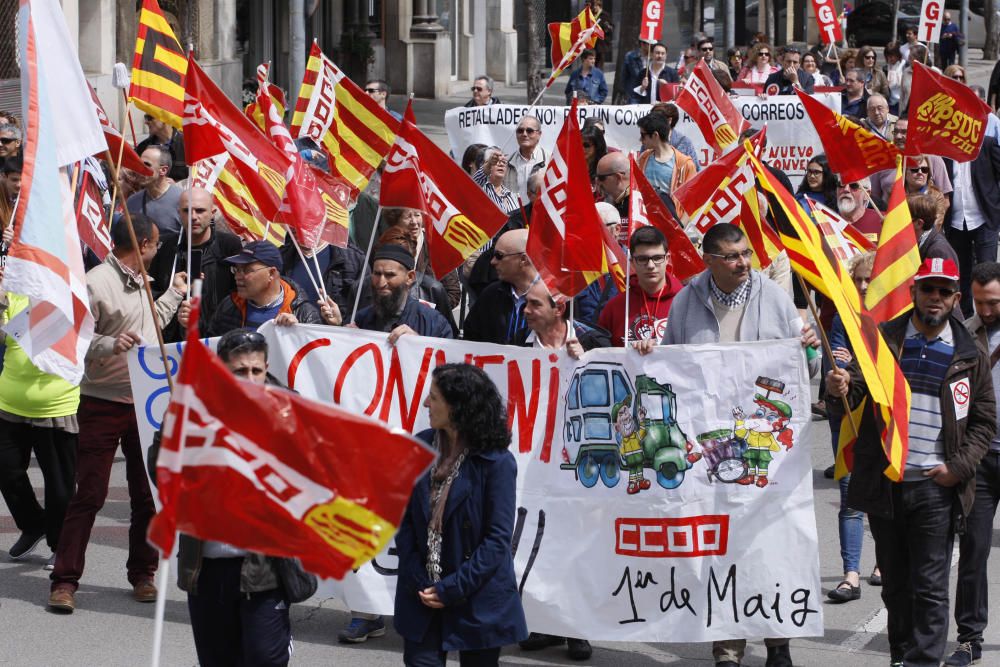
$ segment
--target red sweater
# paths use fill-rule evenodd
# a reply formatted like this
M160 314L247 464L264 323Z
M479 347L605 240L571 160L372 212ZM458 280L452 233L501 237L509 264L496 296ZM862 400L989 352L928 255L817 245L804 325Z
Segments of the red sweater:
M637 276L632 276L630 280L629 307L629 341L652 339L660 340L663 336L672 300L683 287L682 283L668 271L666 275L667 283L659 294L648 295L639 287ZM625 308L626 294L620 293L606 304L599 317L598 325L610 332L613 346L620 347L624 346Z

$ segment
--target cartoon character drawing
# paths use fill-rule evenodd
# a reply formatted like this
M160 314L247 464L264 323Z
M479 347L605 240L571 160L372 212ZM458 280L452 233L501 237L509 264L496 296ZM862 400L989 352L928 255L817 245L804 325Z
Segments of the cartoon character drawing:
M650 481L643 474L644 454L641 444L647 433L647 428L636 423L631 411L632 396L629 394L621 401L615 404L612 409L612 420L615 425L615 430L619 434L621 453L629 472L628 494L632 495L651 487ZM638 413L640 424L646 420L646 410L640 406Z
M793 432L787 425L792 415L791 407L786 403L771 396L772 391L783 392L785 384L769 378L758 377L757 386L766 390L766 396L756 392L753 402L759 407L748 418L740 406L732 409L735 422L733 434L747 443L742 456L747 465L747 473L736 482L743 485L756 484L760 489L768 485L768 467L773 459L773 453L781 450L780 444L788 450L793 446Z

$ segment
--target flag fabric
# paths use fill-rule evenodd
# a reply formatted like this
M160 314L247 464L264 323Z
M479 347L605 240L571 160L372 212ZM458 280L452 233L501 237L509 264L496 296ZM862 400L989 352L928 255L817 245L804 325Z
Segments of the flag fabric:
M682 281L692 277L705 269L705 264L687 235L670 213L637 165L633 154L630 158L630 197L629 210L630 214L628 238L641 226L654 226L662 232L667 240L669 263L673 274Z
M598 39L604 38L604 33L591 9L588 5L575 19L569 22L556 22L547 24L552 44L551 55L551 62L553 69L548 82L546 88L568 67L577 59L584 49L594 47Z
M792 267L815 288L830 298L842 320L853 349L854 356L868 388L888 465L884 472L890 480L901 481L908 451L908 431L910 408L910 387L870 313L864 308L858 291L847 271L795 199L764 167L754 155L750 158L758 178L774 207L781 209L787 217L788 223L800 244L801 256L810 263L807 267L798 263L799 255L789 252Z
M80 164L80 177L77 192L76 218L80 240L103 262L113 246L110 231L110 224L104 208L102 193L107 190L107 184L101 167L93 157L89 157Z
M921 63L915 61L914 66L908 116L910 120L904 151L906 155L932 154L962 162L971 161L978 156L986 132L988 117L992 109L967 85L936 73Z
M870 130L861 126L834 112L806 93L796 90L798 95L822 143L832 171L839 174L843 182L855 182L879 171L895 168L897 160L901 153L895 145L883 139Z
M264 240L265 230L267 233L267 240L276 246L281 247L285 241L286 231L283 225L274 222L269 226L250 192L233 166L233 161L227 152L216 156L200 161L193 168L192 186L201 188L213 193L213 199L233 233L245 241L253 241Z
M6 290L29 297L29 306L4 326L7 333L15 338L38 369L78 385L83 376L85 356L93 336L94 320L90 310L84 268L69 176L65 166L107 150L107 145L93 109L91 93L73 49L61 7L56 0L21 0L17 20L18 55L21 68L21 93L25 135L20 193L14 212L14 234L8 254L4 285Z
M425 215L425 232L431 266L436 276L443 276L460 265L474 252L484 247L506 222L507 217L454 161L431 141L409 119L403 119L395 145L387 157L381 183L380 204L384 207L403 207L421 210Z
M577 101L575 97L557 139L552 155L544 171L542 187L533 206L526 251L553 296L559 294L572 297L609 269L607 255L609 234L596 209L584 156L577 112ZM573 276L584 273L593 277Z
M324 148L330 160L330 176L351 185L351 202L365 188L372 174L389 152L399 129L399 122L380 106L328 59L314 41L311 50L291 125L291 135L296 138L308 137Z
M268 81L270 65L266 62L257 66L257 76L258 88L264 88L271 101L279 118L284 119L287 106L287 101L283 89ZM265 115L261 110L256 99L244 108L245 115L253 121L262 132L267 132ZM258 92L258 96L262 93Z
M878 322L888 321L901 315L912 307L912 296L910 290L921 262L916 235L908 207L901 163L897 168L896 180L890 195L887 211L880 234L869 286L865 298L865 304L874 319Z
M156 474L161 510L150 523L149 540L165 554L171 553L177 530L203 540L213 540L274 556L299 558L304 569L319 576L339 578L376 556L389 542L401 520L413 486L434 459L434 452L404 431L330 405L314 402L284 389L238 380L200 340L192 327L185 347L176 383L165 417ZM258 418L246 419L246 405L256 405Z
M129 96L136 107L178 129L182 127L185 97L185 80L188 64L182 48L156 0L143 0L132 68Z
M875 249L874 244L854 226L829 208L809 198L805 198L808 210L817 227L824 236L837 258L845 264L853 257Z
M677 106L689 115L696 123L707 143L718 155L737 142L741 133L750 127L749 123L737 109L721 86L704 60L699 60L676 99Z
M251 193L266 220L272 220L279 210L287 182L287 174L292 163L287 153L278 149L260 131L225 95L211 79L203 72L194 59L190 57L186 78L184 117L185 155L188 165L192 166L201 160L226 152L231 155L235 169Z
M120 153L122 157L120 166L127 168L142 175L148 176L152 174L152 170L145 166L140 157L132 146L127 142L119 131L114 127L106 113L93 87L89 86L96 113L108 147L108 152L113 160L117 160ZM104 158L103 154L97 157Z
M862 416L867 408L868 401L866 397L851 411L850 417L846 414L842 417L838 439L838 445L836 454L834 478L839 480L853 471L854 453L854 446L857 440L857 434L855 430L861 423Z

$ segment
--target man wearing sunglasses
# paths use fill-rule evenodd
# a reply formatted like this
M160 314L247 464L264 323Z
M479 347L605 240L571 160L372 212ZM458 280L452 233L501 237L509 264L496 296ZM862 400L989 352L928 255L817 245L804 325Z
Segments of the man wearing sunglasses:
M518 196L521 203L525 204L528 200L527 186L528 182L528 177L535 166L539 164L544 164L547 158L545 150L539 144L542 134L541 124L537 117L529 115L522 118L517 127L515 132L518 149L507 157L508 165L504 179L504 185Z
M838 176L837 197L837 207L841 215L861 232L874 239L878 236L882 226L882 219L876 211L868 207L868 198L866 191L872 189L868 177L856 182L844 183Z
M144 121L149 134L144 140L137 145L136 152L141 156L146 149L152 146L164 146L170 154L172 162L167 176L176 182L182 181L188 177L188 171L185 161L184 145L182 133L167 123L149 114L145 114Z
M390 94L390 88L386 81L379 79L374 79L368 81L365 85L364 90L381 108L385 110L398 121L402 121L402 116L398 113L389 109L387 105L388 98Z
M472 98L463 106L468 107L483 106L502 103L498 98L493 97L493 92L495 84L493 79L487 75L480 75L474 80L471 88Z
M939 665L944 656L949 618L949 582L954 533L963 532L974 501L976 469L996 434L996 412L990 358L952 312L959 299L959 272L953 261L936 258L924 260L911 287L914 309L880 326L882 334L912 390L909 423L909 448L901 482L890 482L884 472L888 464L880 438L881 431L869 392L855 359L846 369L835 368L826 375L827 392L834 398L846 397L853 408L868 398L854 449L854 466L848 492L849 506L868 515L882 577L882 598L888 613L888 635L892 665Z
M0 158L5 159L20 155L22 142L22 134L20 128L12 124L2 124L0 127Z

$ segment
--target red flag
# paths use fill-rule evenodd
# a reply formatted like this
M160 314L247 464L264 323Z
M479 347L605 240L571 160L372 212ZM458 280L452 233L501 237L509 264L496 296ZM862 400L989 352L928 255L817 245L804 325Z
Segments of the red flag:
M987 122L991 109L966 85L935 73L919 62L913 62L914 67L908 116L910 120L904 152L907 155L934 154L960 162L971 161L978 156L987 127Z
M821 140L832 171L839 174L843 182L856 182L876 172L895 168L900 151L894 144L886 141L871 131L834 112L807 94L800 91L796 91Z
M433 452L411 436L375 420L300 397L286 390L239 380L201 343L192 327L183 354L176 386L166 413L157 468L158 491L162 508L150 524L149 540L165 554L172 550L176 531L275 556L300 558L304 569L324 577L338 578L372 558L387 544L400 522L414 483L435 458ZM246 405L256 406L255 418L247 418Z
M121 166L146 176L151 175L152 171L143 163L140 157L129 143L125 141L121 133L114 127L106 113L94 89L90 87L91 93L98 119L108 145L109 153L114 160L118 160L119 152L122 156ZM104 155L98 155L98 159L104 159Z
M752 170L747 162L747 151L740 149L734 149L713 162L675 190L673 196L679 207L678 214L687 226L695 222L699 232L703 234L711 227L720 222L737 223L745 193L756 186Z
M455 162L423 134L411 121L404 119L400 125L396 142L387 156L381 184L380 205L388 207L403 207L421 210L425 213L426 236L431 265L436 276L442 276L457 267L474 252L485 246L506 222L506 216Z
M103 262L113 245L110 233L110 227L102 201L101 190L97 182L105 180L99 166L94 163L91 158L82 163L82 175L78 192L78 198L76 214L78 230L81 242L92 250L99 260Z
M669 261L672 271L677 278L683 281L705 270L704 262L686 234L664 204L637 165L634 156L630 156L630 204L629 239L640 226L654 226L662 232L667 240Z
M291 161L287 154L275 147L260 131L225 95L200 68L194 58L190 56L186 77L184 114L185 156L188 165L194 166L198 161L228 152L232 157L235 167L266 219L273 219L281 205Z
M736 142L743 131L750 127L749 123L735 107L727 94L715 78L707 64L703 60L699 61L676 99L677 105L695 121L707 143L719 154Z

